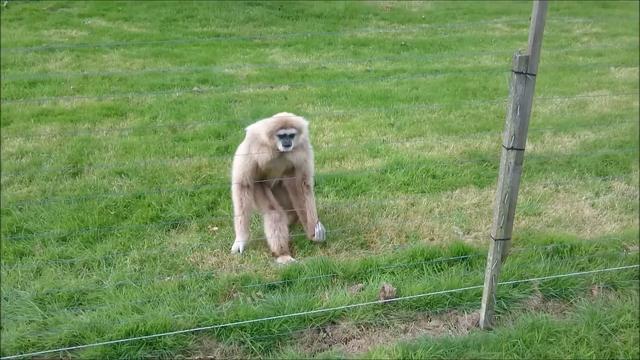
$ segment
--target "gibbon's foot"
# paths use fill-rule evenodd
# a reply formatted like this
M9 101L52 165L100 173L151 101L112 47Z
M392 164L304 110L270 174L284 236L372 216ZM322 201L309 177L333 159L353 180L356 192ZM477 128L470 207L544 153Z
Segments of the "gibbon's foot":
M323 225L319 222L315 225L314 232L314 239L312 240L320 242L325 240L326 238L326 231Z
M289 255L281 255L283 256L279 256L276 260L277 263L281 264L285 264L295 262L297 261Z
M244 250L246 244L245 242L241 242L235 241L237 242L234 242L231 249L231 253L242 253Z

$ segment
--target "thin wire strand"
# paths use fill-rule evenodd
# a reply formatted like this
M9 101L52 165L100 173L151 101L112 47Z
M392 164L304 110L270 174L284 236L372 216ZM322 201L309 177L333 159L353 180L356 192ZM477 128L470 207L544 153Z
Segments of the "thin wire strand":
M228 179L221 179L215 182L210 183L146 190L118 191L77 195L63 195L32 199L25 199L10 201L11 206L19 206L45 204L53 202L62 202L66 203L90 200L105 197L116 197L132 195L145 195L169 192L192 192L217 188L227 188L233 185ZM119 168L137 168L157 166L171 166L173 162L179 163L218 160L231 160L234 156L221 155L208 157L189 157L170 159L159 158L118 164L106 163L83 167L82 171L86 172L91 170ZM430 138L415 138L407 140L398 140L380 139L376 141L327 145L319 149L320 152L331 148L348 149L362 149L372 145L396 146L401 145L417 145L427 143L434 140ZM7 175L7 178L30 175L36 172L40 175L47 173L52 174L62 174L61 167L47 170L44 168ZM632 152L635 147L586 153L598 155L610 152ZM464 162L488 162L488 158L480 159L455 159L455 163ZM548 127L546 128L532 129L531 132L560 130L560 127ZM490 135L498 135L495 131L476 132L473 136ZM606 127L610 128L613 124L609 123L591 127L584 127L588 129ZM615 125L630 125L634 122L618 121ZM266 153L254 153L240 154L240 156L246 156L267 154ZM534 155L534 159L544 158L551 155ZM319 177L334 175L328 173ZM5 194L4 199L5 205L7 200ZM287 178L274 178L276 180ZM3 209L8 207L4 205Z
M482 289L484 285L476 285L465 287L438 291L401 297L339 306L273 316L206 326L153 334L99 342L88 344L72 346L2 357L1 359L11 359L38 356L53 353L64 352L101 346L126 343L130 342L204 331L268 321L304 316L349 309L360 307L394 302L414 299L437 295L461 292L471 290ZM498 282L497 285L508 285L540 281L599 273L640 268L640 264L624 266L569 273L545 276L526 279Z
M470 257L482 256L484 254L470 254L458 257L438 258L426 260L418 262L411 262L399 263L383 266L374 266L378 270L392 269L399 267L406 267L432 263L437 263L452 260L458 260ZM109 304L102 304L104 305L90 306L69 307L62 309L57 310L59 311L92 311L110 307ZM551 244L553 245L539 246L521 247L513 250L519 250L518 253L528 250L536 251L558 247L560 247L567 244ZM191 279L201 275L200 273L186 273L166 280L176 280L181 281ZM618 251L607 251L585 256L572 257L573 260L598 257L602 257L605 254L621 253ZM294 279L289 279L293 281L318 280L322 277L320 276L308 276ZM127 303L131 305L145 304L149 304L152 302L144 299ZM261 283L264 285L281 284L280 280L271 282ZM235 285L231 284L232 287L236 288ZM207 271L205 275L210 274ZM623 255L630 255L626 253ZM242 286L237 289L243 288ZM96 288L95 290L100 290Z
M219 220L227 220L232 219L243 215L219 215L221 216L216 216L199 219L191 219L166 221L144 224L134 224L119 226L90 227L82 228L65 232L57 230L52 231L48 231L32 234L3 237L3 240L18 240L38 238L38 239L51 238L68 237L66 236L79 235L94 232L102 234L116 232L121 230L144 229L169 225L175 225L196 224L201 222L205 222ZM288 209L282 211L289 213L303 210L305 209Z
M283 332L265 335L257 335L248 337L248 339L257 340L274 338L288 336L313 331L323 330L327 325L319 325L317 326L309 327ZM446 310L452 311L466 308L477 305L477 300L460 303L452 306L445 306L437 308L429 308L428 313L431 314L437 314ZM349 324L358 325L378 324L368 320L351 322ZM398 320L398 318L390 319L385 319L384 325L390 322L397 322L402 323L406 321L410 321L410 319ZM145 356L145 358L154 358L154 354L149 356Z
M218 188L230 189L234 185L242 184L225 181L219 181L219 182L195 185L191 186L181 186L165 188L160 188L149 190L144 190L124 192L117 191L113 192L108 192L96 194L91 194L67 196L56 196L38 199L29 199L21 200L11 203L12 206L39 205L60 202L65 203L72 203L102 198L111 198L131 196L144 196L158 194L181 192L196 192ZM257 180L253 182L254 184L296 179L295 175L285 177L277 177L264 180ZM3 205L2 209L8 208Z
M186 157L169 159L165 158L154 158L122 163L99 163L82 167L74 170L85 172L99 170L104 170L126 168L143 168L157 166L167 166L180 165L180 163L192 163L212 161L217 160L230 161L237 157L271 154L271 152L256 152L254 153L244 153L233 155L216 155L201 157ZM414 145L428 143L434 139L424 137L405 140L392 140L384 138L375 141L352 143L339 143L327 145L316 150L320 152L336 148L343 150L348 149L364 149L368 146L377 145L395 146L402 145ZM221 179L215 183L193 185L191 190L188 186L184 186L169 188L162 188L154 190L138 190L127 192L116 191L103 194L111 194L115 197L119 194L143 194L167 191L172 192L179 191L196 191L203 188L228 187L232 184L225 180ZM48 168L44 167L20 172L9 173L3 176L3 180L35 174L41 175L46 174L64 174L70 167L60 167ZM85 198L93 198L101 195L62 195L40 199L24 199L13 202L14 205L21 205L63 201L74 198L81 200ZM587 130L594 128L609 127L613 125L630 125L634 122L619 121L614 124L606 124L584 127ZM472 136L499 135L496 131L491 130L473 133ZM531 132L561 130L563 127L545 127L547 128L532 129ZM468 159L455 161L470 162L486 162L487 159ZM622 152L632 149L623 147ZM546 155L535 155L537 159Z
M138 286L155 283L157 281L186 281L211 276L215 276L216 272L209 270L208 271L190 272L175 274L170 276L164 275L158 275L150 279L142 279L138 281L126 280L122 280L100 286L81 286L73 288L50 288L43 291L30 292L25 290L10 289L4 291L7 292L14 290L18 291L23 295L33 298L37 296L46 296L71 293L75 293L107 290L126 285L138 287ZM485 253L470 254L450 257L443 257L419 261L398 263L388 265L374 266L378 270L385 270L416 267L420 265L437 264L458 260L465 260L486 257ZM237 288L254 288L295 283L312 280L317 280L336 277L340 275L339 273L328 273L301 277L285 280L277 280L240 286ZM571 256L572 260L579 260L596 258L600 258L605 255L609 255L613 254L623 257L631 255L621 250L609 250L587 255L579 256ZM527 251L538 251L544 249L550 249L554 246L533 246L529 247L520 247L513 251L513 253L521 253ZM334 234L345 231L341 229L336 230L332 230L330 234ZM124 274L124 278L135 275L138 273ZM106 282L108 280L98 279L91 279L94 281ZM356 237L347 237L342 240L349 240ZM291 236L297 236L304 235L304 233L299 233Z
M526 21L520 18L503 18L501 19L489 19L474 21L434 24L420 24L404 25L400 28L388 29L368 27L344 31L320 31L271 34L225 35L221 35L199 38L166 39L150 40L117 41L97 43L64 43L29 46L5 47L0 48L2 55L18 52L32 52L80 49L117 48L140 46L171 45L183 45L204 44L212 42L286 39L299 37L326 36L337 36L342 37L363 34L408 33L436 29L461 29L483 25L503 25L507 24L514 25L518 24L527 25ZM594 19L577 19L573 17L556 17L548 20L548 22L569 23L593 23ZM439 38L452 37L450 33L440 34ZM630 21L638 20L634 17L629 17Z
M406 267L413 267L419 265L434 264L456 260L461 260L482 257L487 255L478 253L476 254L472 254L448 257L441 257L422 261L398 263L387 265L376 266L376 269L385 270ZM241 286L239 288L246 288L267 287L275 285L280 285L309 280L315 280L339 276L339 273L326 273L328 274L323 274L284 280L279 280Z
M190 219L165 221L143 224L119 225L95 227L88 227L74 230L66 231L60 229L28 234L6 236L2 236L2 240L16 240L33 239L56 238L89 233L94 232L102 234L116 232L122 230L141 229L145 229L170 225L195 224L206 221L233 219L233 215L221 215L199 219ZM316 180L326 177L343 176L354 176L358 177L379 173L376 171L364 171L362 172L345 174L341 173L325 174L321 176L316 176ZM597 153L593 153L589 156L593 157L612 153L616 154L621 152L621 150L614 150L610 151L602 151ZM488 161L480 159L466 161L460 160L455 163L467 163L476 162L483 163ZM544 160L547 158L554 158L558 155L550 155L543 157L535 157L529 160ZM331 207L347 208L360 205L350 204L346 205L332 205ZM386 202L390 202L390 200L369 200L367 204ZM631 152L638 151L638 148L627 148L624 152ZM600 180L610 180L612 177L605 176ZM549 184L554 184L558 182L549 182ZM316 185L321 185L318 180ZM286 211L297 211L294 209Z
M310 330L318 330L322 329L326 326L318 325L320 326L307 327L299 329L273 334L251 336L247 339L264 339L287 336L290 335L307 332ZM437 308L429 308L428 314L437 314L446 311L453 311L467 308L472 306L476 307L479 301L476 300L453 304L453 306L445 306ZM616 280L616 284L621 283L636 283L640 281L640 279L634 279L632 280ZM357 322L352 323L357 325L376 324L371 322L371 320L365 320ZM584 286L576 286L570 288L577 289L584 289ZM399 322L404 322L410 319L403 319ZM497 317L502 315L496 314ZM387 318L385 323L389 321ZM397 321L397 318L392 319ZM148 357L154 357L152 355Z
M215 92L219 94L250 90L255 91L279 89L288 90L305 87L310 88L347 83L352 84L364 84L372 82L398 81L405 80L414 80L452 75L475 74L483 73L493 75L510 73L510 70L495 66L478 69L471 69L465 68L450 70L443 70L427 71L410 74L405 73L363 78L347 78L313 81L300 81L287 83L226 86L179 88L151 91L134 91L95 95L72 95L50 96L35 98L21 98L1 99L0 104L7 105L30 103L42 104L52 102L86 100L94 100L98 101L125 98L186 95L192 95L197 96ZM563 64L555 67L560 68L568 67L575 69L583 67L588 68L593 68L594 64ZM620 66L604 63L596 66Z
M347 31L331 31L299 32L276 34L230 35L223 35L201 38L177 39L150 40L144 41L118 41L98 43L55 44L21 47L4 47L0 48L2 54L14 52L32 52L58 50L87 49L140 46L171 45L203 44L211 42L232 41L285 39L299 37L324 36L337 36L341 37L351 35L414 32L431 29L452 28L461 28L472 27L483 24L495 25L527 23L521 19L512 18L514 19L488 20L481 20L473 22L463 22L440 24L420 24L416 26L397 29L363 28ZM583 22L585 21L570 18L564 21ZM558 19L550 19L553 21Z
M132 249L129 251L120 251L98 256L90 256L62 259L55 259L43 261L20 262L13 264L2 263L2 271L18 271L51 264L66 264L94 260L98 261L114 257L147 255L164 251L164 249L154 249L140 250ZM353 200L349 205L332 204L327 206L327 208L350 208L360 206L365 206L375 204L383 205L392 203L398 200L380 199L371 199L370 198ZM345 227L341 227L331 230L332 233L354 230L361 231L357 228ZM419 195L408 198L403 198L399 201L410 201L423 199L424 195ZM190 251L200 248L205 248L208 244L197 244L186 249ZM135 224L152 228L158 225L166 224L164 222L159 223ZM192 220L193 223L209 222L209 218ZM613 180L618 178L607 177L603 177L602 180ZM295 233L291 236L300 236L305 235L304 233ZM575 179L569 179L563 183L573 183ZM557 180L552 182L547 182L544 184L558 184ZM265 240L264 235L255 239L258 240ZM430 217L440 217L440 215L435 214L431 214ZM127 225L121 227L126 231ZM101 228L95 229L93 230L101 230ZM560 245L551 245L555 247ZM513 251L517 251L516 247Z
M37 233L19 235L5 236L2 237L3 240L15 240L32 239L57 238L94 232L102 234L107 233L116 232L121 230L142 229L165 226L165 225L196 224L202 222L233 219L236 216L230 215L219 215L221 216L208 217L200 219L191 219L167 221L163 221L151 223L92 227L82 228L68 231L60 230L45 231ZM350 208L363 205L359 203L374 204L391 202L395 200L382 199L370 200L363 200L358 203L352 202L345 204L333 204L325 207L330 208ZM365 176L376 172L361 172L363 173L349 174L346 176ZM339 174L324 174L327 176L346 175L338 173ZM290 212L300 210L300 209L284 210ZM325 176L316 176L316 179L321 178Z
M486 257L486 255L477 253L461 256L431 259L418 262L413 262L399 263L382 266L376 266L376 270L381 270L392 269L400 267L415 267L418 265L422 265L434 263L439 263L452 260L460 260L477 257ZM111 307L110 303L101 305L91 306L65 307L67 308L57 309L58 312L88 311L97 311L102 309ZM528 250L535 251L562 246L564 244L552 244L554 245L523 247L517 248L517 253L521 253ZM584 256L572 257L573 260L581 260L591 258L602 257L603 255L616 254L620 254L620 251L606 251ZM294 279L290 279L290 282L305 281L312 280L316 281L334 274L328 274L326 275L321 275L301 277ZM127 303L127 305L139 305L152 304L153 302L149 300L140 300ZM177 279L179 281L191 279L199 275L198 273L188 274L179 276ZM280 285L284 282L278 281L273 281L260 284L265 286L274 285ZM615 283L636 282L640 281L639 278L634 280L616 280ZM254 287L250 285L238 287L238 289ZM41 334L54 333L49 331L47 332L39 332L35 334ZM217 310L221 310L225 304L218 306ZM35 336L32 332L31 336ZM555 259L559 261L562 259ZM153 303L157 306L160 305Z
M53 72L3 74L0 78L3 82L20 81L39 81L63 78L68 79L72 78L136 76L151 74L215 72L222 72L239 69L276 69L300 67L354 64L360 65L364 62L368 64L391 61L411 60L448 59L457 58L461 55L472 57L504 55L510 55L513 51L497 50L466 52L451 51L421 55L391 55L368 58L364 60L359 59L310 61L297 61L285 63L228 63L224 65L213 64L197 66L180 66L140 69L118 69L95 71ZM620 50L637 49L638 45L622 46L602 45L598 46L588 46L569 48L557 48L545 49L545 53L566 53L596 50Z
M218 94L229 93L249 90L254 91L280 89L284 88L287 90L304 87L317 87L325 85L350 84L364 84L372 82L398 81L405 80L412 80L451 75L451 74L458 75L462 73L508 73L508 70L500 69L495 68L490 71L486 69L480 70L463 70L432 72L426 72L411 74L399 74L362 78L347 78L313 81L300 81L287 83L273 84L240 85L236 86L221 86L189 88L180 88L152 91L135 91L124 93L116 93L96 95L74 95L52 96L33 98L1 99L0 105L10 105L30 103L34 103L39 104L53 102L85 100L93 100L98 101L125 98L167 96L172 95L176 96L181 95L205 95L214 91Z
M310 276L306 276L285 280L277 280L239 286L240 290L244 288L249 289L261 287L267 287L276 285L280 285L311 280L317 280L340 275L336 273L330 273ZM432 263L439 263L454 260L459 260L487 256L479 253L466 255L450 257L443 257L416 262L412 262L398 263L376 267L381 270L403 267L407 267ZM214 275L211 271L181 274L171 279L181 281L205 275ZM97 310L103 308L111 307L110 303L105 305L91 306L69 307L63 308L59 310L75 311L76 310ZM119 285L117 284L107 287L87 287L71 289L55 289L65 291L88 290L100 290ZM132 302L136 304L143 303L148 303L151 301L143 300ZM138 285L142 283L122 282L122 283ZM517 248L523 251L526 248ZM164 279L164 276L160 276L159 279ZM30 293L29 296L34 296L34 293ZM308 258L305 260L310 260L314 258ZM20 292L24 295L24 290ZM544 246L545 249L550 246ZM344 240L349 240L349 237Z
M180 131L184 131L201 127L218 126L225 124L237 124L241 126L245 126L251 124L254 120L224 119L212 120L197 120L163 123L115 128L81 129L66 130L54 133L37 133L13 135L9 135L3 134L3 140L31 139L48 138L61 138L87 136L97 137L118 135L137 136L157 135L157 132L153 131L158 129L167 130L180 129ZM326 114L334 114L339 115L351 113L382 112L388 112L409 110L416 109L436 109L464 104L477 106L481 105L506 103L506 99L482 99L478 100L464 100L445 103L413 104L396 105L389 107L372 107L364 109L336 110L324 109L305 116L320 116ZM584 99L585 95L574 95L576 96L564 96L555 98L541 97L536 97L536 100L565 100ZM622 97L636 95L639 93L617 93L619 94L586 95L590 97ZM142 134L137 133L141 131L146 131ZM315 122L322 119L316 119ZM146 130L152 130L150 133Z
M633 279L631 280L612 280L603 282L599 282L595 285L601 285L607 287L615 286L615 289L626 288L634 288L638 286L640 279ZM478 299L475 300L461 303L457 303L452 306L448 306L430 310L429 312L447 310L455 310L463 306L465 307L472 304L478 305ZM45 336L59 334L65 331L65 329L51 329L51 328L45 331L30 332L28 336ZM66 308L65 311L71 311L98 310L103 308L107 308L110 306L95 306L94 308L86 307ZM154 307L159 305L148 300L140 300L138 301L128 302L127 305L148 305L153 303ZM276 334L271 334L269 335L262 335L246 337L245 338L251 339L258 338L256 339L275 337ZM116 326L124 325L132 322L129 318L129 321L120 320L112 325ZM573 286L571 287L563 287L563 289L584 289L584 286ZM304 295L299 295L295 296L290 296L291 299L299 299L304 297ZM177 315L172 315L173 318L184 318L184 315L179 314ZM224 304L215 309L217 312L223 310ZM136 319L140 322L145 320ZM288 334L286 332L278 334ZM296 331L295 329L290 332Z
M81 202L97 200L103 198L113 198L133 196L144 196L169 193L186 192L197 192L222 188L228 188L238 183L232 183L221 180L217 182L187 186L183 186L164 188L160 188L149 190L125 191L119 191L78 195L64 195L34 199L25 199L7 202L6 195L4 199L2 209L8 209L19 207L38 205L44 205L52 203L63 203L67 204ZM595 157L612 153L630 153L638 150L635 146L625 148L581 153L585 156ZM368 172L351 173L337 172L320 174L316 176L316 181L324 178L333 177L338 175L347 176L360 176L363 174L375 174L379 172L375 171L366 171ZM421 139L398 141L385 141L379 142L376 144L393 145L410 145L424 143L431 139ZM480 159L452 159L452 163L486 163L490 161L497 161L499 158L493 159L484 158ZM528 161L537 161L557 157L557 154L535 154L530 157ZM294 177L282 177L256 181L256 183L286 180L296 178ZM364 145L350 146L346 145L340 146L341 149L350 148L360 148ZM496 157L500 154L494 154Z
M21 262L12 264L1 263L1 267L2 271L18 271L30 269L40 266L44 266L56 264L72 264L87 261L98 261L116 257L132 256L149 255L166 251L165 249L132 249L128 251L118 251L103 255L98 255L61 259L55 259L40 261ZM366 204L360 204L364 200L357 200L360 205L380 204L382 203L387 204L395 200L383 200L367 199ZM206 248L209 244L199 243L188 247L185 249L188 253L194 250L202 248ZM359 230L359 229L347 227L340 227L329 231L333 233L354 230ZM547 248L569 246L565 244L554 244L541 246L539 248ZM525 248L514 248L510 251L514 252L527 250ZM305 235L304 233L295 233L291 236L300 236ZM256 240L265 240L264 235ZM606 180L611 180L612 178L606 176Z
M42 296L89 291L108 290L119 286L126 285L136 286L148 284L152 284L159 280L182 281L217 275L214 271L201 271L199 272L188 272L169 276L165 275L159 275L150 279L143 279L139 281L124 280L101 286L83 286L72 288L50 288L43 291L29 292L24 290L10 289L18 291L22 294L32 298L38 296ZM383 270L421 265L440 263L455 260L460 260L487 256L479 253L477 254L465 255L446 258L439 258L415 262L410 262L379 266L377 269ZM328 273L317 275L307 276L286 280L277 280L240 286L237 288L254 288L295 283L305 281L336 277L339 273ZM331 234L342 232L341 230L331 230ZM127 277L138 274L136 273L130 273L122 276ZM304 233L298 233L291 236L297 236L304 235ZM92 280L106 282L102 279L92 279ZM355 237L342 239L349 240Z
M100 163L89 166L81 167L86 171L89 169L108 169L126 166L133 166L138 167L182 161L205 161L217 159L232 159L235 155L212 155L204 157L193 157L166 159L148 159L126 163L117 164L109 163ZM63 173L69 169L69 167L56 167L52 168L44 167L39 169L14 172L2 171L2 178L5 179L32 174L55 173ZM438 108L460 104L476 105L505 102L503 99L493 99L491 100L474 100L443 104L439 104L435 103L426 105L417 105L415 104L401 107L404 108L412 107L419 108ZM617 93L619 94L597 95L582 95L568 96L540 97L537 99L554 101L563 100L569 100L599 97L614 97L637 96L637 93ZM387 112L401 109L399 106L392 108L385 108L380 110ZM483 132L479 132L475 134L490 133L494 133L494 130ZM355 112L362 112L367 111L364 109L359 109ZM246 154L240 156L249 156L254 154ZM325 146L326 149L332 146ZM545 128L551 130L555 128ZM48 136L56 136L51 134ZM342 113L348 113L343 111Z
M182 66L158 68L131 70L119 69L115 70L97 71L64 72L42 73L31 74L26 73L11 75L4 75L0 78L4 81L37 80L45 80L58 78L89 77L133 76L157 73L185 73L208 72L223 72L231 70L247 68L252 69L288 68L297 67L354 64L362 65L362 63L371 64L386 61L411 60L425 60L433 58L443 59L452 58L456 58L462 54L469 56L490 56L511 53L508 51L499 51L489 51L473 53L463 52L447 52L425 55L410 56L404 55L396 55L367 58L366 60L354 59L344 60L302 61L298 61L286 63L257 63L251 64L243 63L220 65L188 66ZM612 47L606 46L604 47L588 47L576 49L576 51L586 49L611 49ZM621 50L626 49L626 47L617 47ZM566 49L566 53L573 49ZM553 51L547 48L546 52ZM628 49L638 48L634 46ZM565 49L559 49L560 52Z
M153 223L106 226L94 227L89 227L66 231L55 230L29 234L2 237L3 240L17 240L37 238L42 238L63 237L88 233L92 232L103 233L107 233L116 232L122 230L126 230L142 228L142 229L170 225L191 224L219 220L227 220L237 217L233 215L221 215L197 219L191 219L155 222ZM349 208L361 205L360 204L350 203L348 204L334 204L326 207L331 208ZM366 202L370 204L392 201L394 200L374 200ZM348 176L363 176L371 173L370 171L365 173L352 174ZM305 209L289 209L283 211L288 212L300 211ZM330 174L333 175L340 175L338 174Z
M165 248L159 249L156 248L152 249L147 248L142 250L131 249L130 251L116 251L103 255L79 257L64 259L55 259L43 261L33 261L24 263L10 264L2 264L2 271L17 271L35 268L41 266L57 264L73 264L88 261L100 261L112 258L125 257L127 256L132 257L144 255L149 255L162 253L167 251ZM210 244L204 243L199 243L183 249L188 253L200 249L207 249ZM349 227L340 227L326 231L330 234L342 233L354 229ZM293 238L305 236L306 232L294 232L289 235ZM266 236L261 236L252 238L252 241L257 241L266 240Z

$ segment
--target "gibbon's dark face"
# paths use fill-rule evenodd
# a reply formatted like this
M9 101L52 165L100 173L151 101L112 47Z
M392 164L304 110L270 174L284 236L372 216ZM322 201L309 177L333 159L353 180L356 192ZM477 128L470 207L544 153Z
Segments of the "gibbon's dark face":
M293 150L295 144L296 136L299 134L295 128L284 128L286 129L281 129L277 131L275 135L276 137L277 147L280 152L288 152Z

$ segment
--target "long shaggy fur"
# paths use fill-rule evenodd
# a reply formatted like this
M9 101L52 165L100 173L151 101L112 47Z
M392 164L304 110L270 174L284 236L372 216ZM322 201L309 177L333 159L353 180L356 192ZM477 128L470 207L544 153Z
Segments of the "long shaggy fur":
M273 254L279 263L293 261L290 255L288 225L297 222L302 225L309 239L321 242L325 237L325 229L318 220L313 187L314 168L313 153L309 140L308 123L305 119L290 113L279 113L269 118L261 120L247 127L245 139L239 146L235 154L232 171L232 196L234 207L234 223L236 238L231 252L242 252L249 239L249 224L251 211L256 210L262 212L266 239ZM295 133L291 150L282 152L282 144L278 144L278 133L282 132Z

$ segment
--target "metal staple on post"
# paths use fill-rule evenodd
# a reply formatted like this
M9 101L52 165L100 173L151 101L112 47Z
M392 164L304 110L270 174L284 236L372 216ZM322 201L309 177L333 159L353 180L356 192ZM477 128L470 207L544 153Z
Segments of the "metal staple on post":
M506 258L510 246L519 186L522 172L529 120L531 112L537 71L547 7L547 1L534 1L528 43L528 49L526 55L519 52L514 53L510 89L509 100L502 143L502 151L498 181L494 207L493 223L490 236L491 241L487 261L480 314L480 328L485 329L491 329L496 299L496 289L502 264Z

